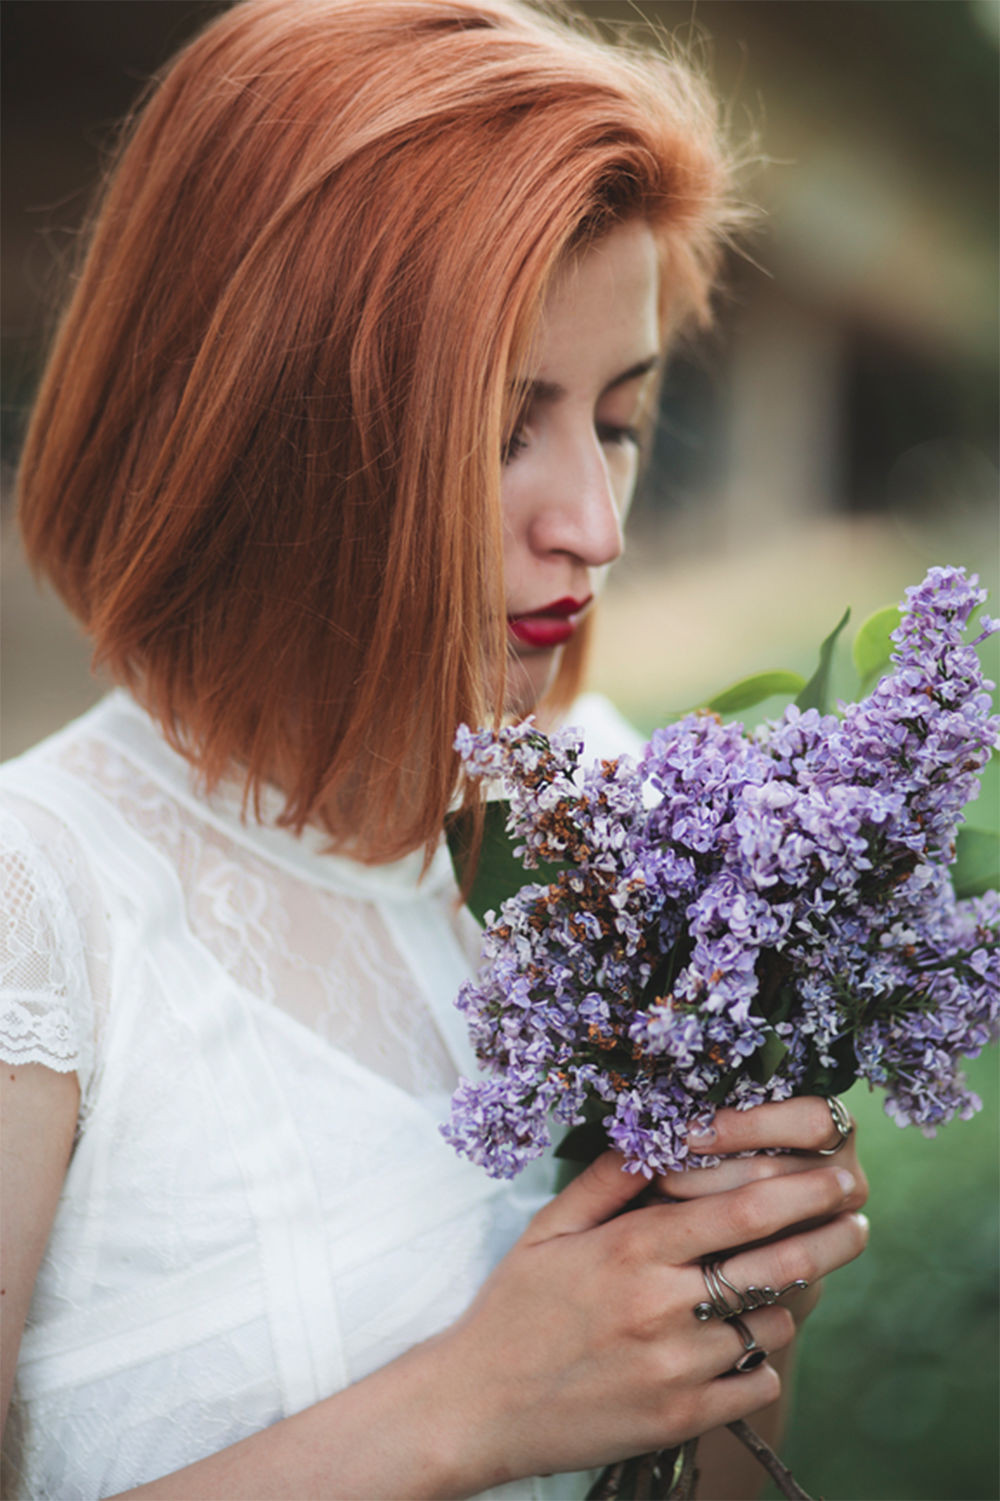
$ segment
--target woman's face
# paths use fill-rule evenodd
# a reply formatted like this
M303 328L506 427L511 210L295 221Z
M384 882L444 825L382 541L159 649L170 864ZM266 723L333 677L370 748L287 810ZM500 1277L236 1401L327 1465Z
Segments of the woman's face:
M520 716L529 712L555 678L562 650L599 591L608 567L623 551L622 528L635 481L638 461L638 430L646 413L658 351L658 261L652 233L644 222L620 224L560 269L545 300L534 364L523 376L522 418L507 448L501 490L505 529L504 554L509 655L509 711Z

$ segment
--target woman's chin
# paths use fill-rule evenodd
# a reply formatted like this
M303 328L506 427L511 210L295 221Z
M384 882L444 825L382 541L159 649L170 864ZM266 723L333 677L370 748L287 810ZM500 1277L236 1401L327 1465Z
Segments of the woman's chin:
M534 712L538 703L551 688L555 682L562 654L561 648L522 653L511 653L508 660L506 713L513 719L522 719Z

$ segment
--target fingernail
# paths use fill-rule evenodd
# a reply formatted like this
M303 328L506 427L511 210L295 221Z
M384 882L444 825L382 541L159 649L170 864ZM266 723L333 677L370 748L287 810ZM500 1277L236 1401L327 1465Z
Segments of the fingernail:
M710 1127L697 1128L689 1132L688 1137L688 1142L693 1145L710 1143L716 1139L717 1133L714 1127Z
M856 1181L853 1175L847 1169L836 1169L836 1175L839 1183L845 1195L849 1194L856 1186Z

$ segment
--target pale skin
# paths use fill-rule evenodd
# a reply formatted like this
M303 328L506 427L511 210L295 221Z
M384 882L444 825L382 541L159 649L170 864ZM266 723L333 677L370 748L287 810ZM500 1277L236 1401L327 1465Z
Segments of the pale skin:
M508 615L520 615L567 596L581 601L596 595L624 547L623 528L639 467L638 435L652 397L660 344L658 256L651 232L639 221L616 227L601 241L569 262L554 278L544 305L535 358L518 383L537 392L527 403L504 468L501 486L505 525L504 564ZM554 680L562 649L529 648L512 639L508 688L512 713L528 714Z
M834 1159L814 1155L836 1139L828 1108L820 1099L801 1099L717 1116L715 1139L691 1147L727 1158L719 1167L667 1175L650 1187L607 1152L538 1214L457 1323L350 1388L203 1461L127 1493L150 1498L361 1501L464 1497L519 1476L596 1466L701 1434L702 1501L753 1496L761 1477L723 1425L752 1415L759 1432L774 1437L779 1420L783 1370L798 1324L814 1306L821 1278L858 1256L866 1242L866 1183L850 1140ZM614 230L556 278L547 301L536 365L525 378L545 383L504 470L508 610L516 616L558 599L596 594L605 570L621 550L621 527L635 477L636 446L623 432L641 422L651 376L620 377L655 355L658 340L656 249L645 225L629 224ZM6 1412L23 1323L68 1164L79 1105L77 1077L30 1065L0 1073L3 1401ZM737 1286L811 1284L794 1302L749 1313L744 1320L772 1358L752 1373L726 1376L743 1347L732 1328L716 1319L699 1324L691 1310L706 1295L699 1260L724 1253L726 1274ZM558 667L558 651L516 648L514 709L531 707ZM770 1147L785 1149L780 1157L733 1157Z

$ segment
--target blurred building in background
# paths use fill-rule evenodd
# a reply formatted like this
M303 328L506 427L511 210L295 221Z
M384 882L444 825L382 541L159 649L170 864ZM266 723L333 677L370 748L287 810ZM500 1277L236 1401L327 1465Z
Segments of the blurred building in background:
M714 37L715 71L737 127L743 115L759 126L763 153L775 161L750 181L767 213L766 230L748 247L760 266L737 265L723 377L714 387L715 443L695 473L727 518L721 534L729 540L812 511L873 512L920 502L919 487L933 488L949 460L973 486L972 504L984 501L984 462L995 462L997 389L996 214L997 33L987 28L1000 9L959 0L887 0L883 3L743 3L715 0L695 12ZM683 461L676 442L662 448L664 490ZM657 7L682 37L685 4Z
M704 62L716 84L738 150L755 136L758 163L745 174L745 195L762 210L759 227L731 261L716 332L676 358L666 378L659 436L633 520L637 546L611 585L595 655L595 674L642 723L693 701L728 677L774 664L802 666L847 601L861 618L918 577L929 560L967 562L997 587L997 56L1000 20L998 0L593 0L581 8L593 21L671 36ZM6 0L3 345L5 487L81 219L118 121L157 66L220 6L211 0ZM5 658L6 755L69 715L98 692L85 675L86 652L62 619L38 606L23 574L7 521Z

